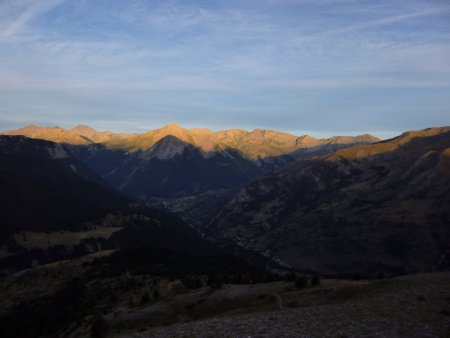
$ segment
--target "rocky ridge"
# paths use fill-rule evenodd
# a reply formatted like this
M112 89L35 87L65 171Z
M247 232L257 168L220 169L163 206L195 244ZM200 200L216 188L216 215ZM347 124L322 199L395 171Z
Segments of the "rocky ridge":
M15 130L1 133L7 135L22 135L32 138L38 138L56 142L75 144L84 144L101 143L111 148L126 149L130 151L146 150L150 148L166 136L171 135L200 149L206 154L228 148L232 148L237 150L247 157L254 160L259 158L274 157L294 153L306 149L317 149L317 147L336 147L353 144L365 144L379 141L379 139L371 135L349 136L337 136L326 139L319 139L306 135L298 137L293 135L277 131L256 129L252 131L237 129L224 130L215 132L205 128L186 129L175 123L172 123L161 128L140 134L120 134L107 131L98 131L85 125L80 125L68 130L58 127L40 127L32 125Z

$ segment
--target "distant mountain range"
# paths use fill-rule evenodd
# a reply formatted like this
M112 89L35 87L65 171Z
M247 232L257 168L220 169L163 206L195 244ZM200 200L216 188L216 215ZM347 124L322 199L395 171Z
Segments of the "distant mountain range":
M306 158L349 146L375 142L380 140L370 135L354 136L339 136L326 139L318 139L308 136L297 137L292 135L275 131L254 129L252 132L236 129L214 132L207 129L185 129L174 123L162 128L141 134L117 134L106 131L101 133L87 126L78 126L69 130L57 127L46 127L28 126L17 130L0 133L4 135L19 135L66 144L78 159L113 187L133 198L148 200L155 197L179 197L195 195L213 190L228 189L242 186L263 173L277 168L298 158Z
M277 131L256 129L252 131L247 131L239 129L233 129L214 132L205 128L186 129L174 123L158 129L139 134L123 134L106 131L98 131L88 126L80 125L68 130L58 127L42 127L31 125L15 130L0 133L6 135L19 135L61 143L84 145L96 143L105 144L108 148L123 149L130 151L147 150L153 146L159 141L167 136L173 136L201 150L204 155L231 148L240 152L246 157L253 160L294 154L298 151L323 147L372 143L381 140L369 134L357 136L337 136L326 139L319 139L306 135L298 137L293 135Z

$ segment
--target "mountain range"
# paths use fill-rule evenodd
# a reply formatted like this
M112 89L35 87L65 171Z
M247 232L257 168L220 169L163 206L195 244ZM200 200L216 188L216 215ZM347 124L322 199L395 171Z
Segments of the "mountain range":
M140 134L117 134L106 131L100 132L89 127L80 125L69 130L58 127L46 127L28 126L17 130L0 133L4 135L18 135L65 144L74 156L114 188L132 198L148 201L154 198L167 198L191 196L207 192L240 187L264 173L277 168L298 158L306 158L357 144L367 144L380 140L370 135L355 136L339 136L326 139L318 139L308 136L297 137L292 135L275 131L254 129L252 132L236 129L213 132L207 129L186 129L174 123L161 128Z
M450 127L433 128L405 133L393 139L378 141L371 136L342 137L320 140L270 131L245 131L237 130L214 132L204 129L186 129L174 124L143 134L117 134L96 131L88 127L80 126L70 130L59 128L27 127L0 135L0 178L2 186L2 204L9 211L2 214L3 223L9 226L3 230L1 251L5 257L30 245L24 242L23 232L68 231L83 232L102 229L102 240L80 242L83 248L99 245L112 248L146 242L157 243L159 237L170 238L173 233L182 233L174 243L182 243L184 235L193 231L212 242L249 259L264 257L285 267L331 275L339 275L412 272L446 268L450 263ZM178 220L174 229L168 222L166 235L147 233L148 225L163 216L139 203L174 212L189 224Z
M98 131L88 126L80 125L68 130L58 127L42 127L31 125L15 130L0 133L6 135L19 135L61 143L84 145L98 143L105 144L108 148L125 149L130 151L147 150L159 141L169 135L173 136L201 150L205 156L220 150L231 148L240 152L246 157L253 160L292 154L305 149L360 144L378 142L378 138L371 135L349 136L337 136L326 139L318 139L308 135L298 137L290 134L276 131L256 129L252 131L247 131L239 129L233 129L214 132L206 128L185 129L176 123L172 123L161 128L140 134L128 134L114 133L107 131Z

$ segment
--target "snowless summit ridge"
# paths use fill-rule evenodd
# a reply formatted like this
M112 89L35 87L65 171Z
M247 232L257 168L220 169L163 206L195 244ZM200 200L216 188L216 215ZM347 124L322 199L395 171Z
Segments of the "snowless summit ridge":
M42 127L31 125L16 130L0 133L7 135L19 135L61 143L76 144L102 143L111 148L123 148L131 151L146 150L150 148L166 136L173 136L202 150L207 153L219 149L232 148L239 151L249 158L253 159L278 156L292 153L297 151L315 147L331 145L366 144L381 140L371 135L349 136L337 136L325 139L318 139L308 135L298 136L282 132L271 130L256 129L249 131L238 129L219 130L215 132L205 128L199 128L187 129L175 122L173 122L158 129L148 131L141 134L131 134L113 133L109 131L98 131L86 125L78 125L71 129L65 129L58 127Z

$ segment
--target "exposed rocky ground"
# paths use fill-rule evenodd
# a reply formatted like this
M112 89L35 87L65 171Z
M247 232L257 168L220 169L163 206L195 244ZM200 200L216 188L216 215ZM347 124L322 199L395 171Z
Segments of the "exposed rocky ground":
M198 321L188 321L133 334L116 335L120 337L293 337L448 337L450 333L450 273L405 276L381 281L344 283L340 285L338 281L324 281L322 286L300 292L282 291L285 285L274 284L270 287L279 292L283 307L275 310L258 311L242 314L229 313ZM271 290L256 286L262 292ZM274 303L278 303L274 297Z
M304 286L289 278L279 281L258 283L234 284L229 283L216 287L206 285L207 276L198 279L198 285L187 284L185 280L158 273L164 271L154 265L150 273L146 272L142 263L138 262L125 273L116 270L118 262L107 260L113 253L105 251L75 260L57 262L0 279L0 292L4 296L0 301L0 331L9 328L7 332L18 332L13 336L28 337L42 336L49 337L226 337L362 337L448 337L450 332L450 272L411 275L371 280L321 279L318 285L309 282ZM103 270L109 264L114 270Z

